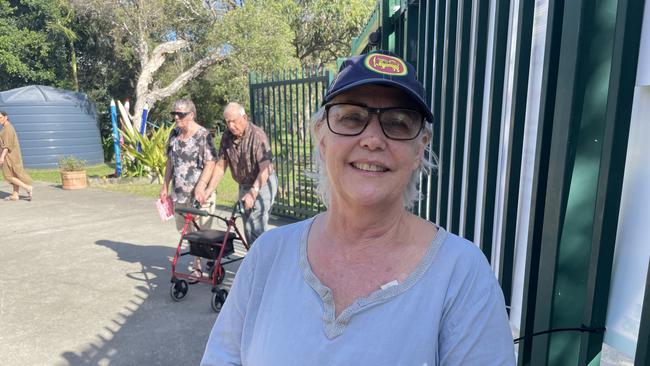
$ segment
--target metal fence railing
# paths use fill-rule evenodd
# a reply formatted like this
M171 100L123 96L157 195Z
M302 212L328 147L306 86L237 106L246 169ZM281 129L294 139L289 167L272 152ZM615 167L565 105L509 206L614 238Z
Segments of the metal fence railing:
M274 164L278 180L278 193L273 209L274 214L301 219L310 217L324 209L315 190L315 184L307 175L312 169L311 151L312 143L309 128L309 121L312 114L316 112L330 80L330 71L321 69L299 69L297 70L287 70L269 75L249 74L250 104L251 113L254 122L264 129L269 137L274 159Z

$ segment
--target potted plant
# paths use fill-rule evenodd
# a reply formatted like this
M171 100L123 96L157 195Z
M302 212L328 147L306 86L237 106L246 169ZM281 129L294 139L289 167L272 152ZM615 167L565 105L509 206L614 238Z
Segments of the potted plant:
M73 156L61 157L58 163L61 175L63 189L81 189L87 187L87 179L85 167L86 167L86 162Z

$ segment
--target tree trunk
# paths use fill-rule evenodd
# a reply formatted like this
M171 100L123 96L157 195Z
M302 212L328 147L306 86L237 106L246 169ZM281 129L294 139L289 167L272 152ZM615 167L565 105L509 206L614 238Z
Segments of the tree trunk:
M77 93L79 90L79 85L77 69L77 64L76 51L74 45L74 41L69 39L69 43L71 52L71 70L74 87L74 88Z
M159 45L152 51L152 55L148 59L142 66L142 70L138 79L136 87L136 101L132 118L133 125L139 132L141 128L142 116L145 103L148 103L150 108L157 102L174 94L190 81L199 75L210 66L223 59L219 49L195 63L192 67L180 74L177 78L164 88L149 89L152 87L155 72L162 66L166 58L166 54L174 53L188 46L189 42L182 40L176 40L163 43Z

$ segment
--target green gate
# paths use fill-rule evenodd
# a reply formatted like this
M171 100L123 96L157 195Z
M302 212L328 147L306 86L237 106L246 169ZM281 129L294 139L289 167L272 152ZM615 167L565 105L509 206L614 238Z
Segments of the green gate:
M256 124L263 128L269 137L274 159L274 164L278 180L278 193L273 209L273 214L300 219L310 217L324 209L315 190L315 184L307 175L313 170L311 156L312 143L309 127L309 120L312 114L316 112L330 80L330 71L321 69L301 69L284 71L268 75L249 74L250 105L251 115Z

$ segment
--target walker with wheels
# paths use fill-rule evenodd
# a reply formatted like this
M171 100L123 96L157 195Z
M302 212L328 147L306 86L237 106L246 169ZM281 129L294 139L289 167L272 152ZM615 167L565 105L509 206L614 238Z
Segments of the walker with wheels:
M215 312L219 312L229 292L225 289L220 287L225 277L224 265L243 259L243 258L229 259L234 252L234 241L239 240L248 251L249 244L236 226L236 221L243 213L243 203L239 200L233 207L230 217L226 218L215 214L211 214L203 210L195 208L175 208L176 212L184 216L185 222L175 254L172 261L170 297L176 302L184 300L189 290L189 284L204 283L211 285L212 296L211 301L211 307ZM190 255L207 259L207 271L210 276L198 278L191 274L177 271L177 263L179 258L186 255ZM210 216L226 223L226 230L201 229L195 220L195 216ZM183 242L188 242L189 250L182 252ZM195 231L189 231L190 225L194 227Z

